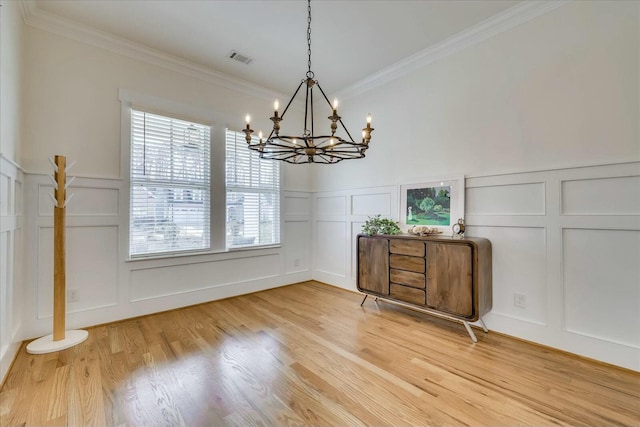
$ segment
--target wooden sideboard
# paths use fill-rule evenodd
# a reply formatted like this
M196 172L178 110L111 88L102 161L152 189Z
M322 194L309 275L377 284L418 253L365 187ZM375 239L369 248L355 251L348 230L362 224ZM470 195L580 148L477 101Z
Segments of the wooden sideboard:
M480 322L485 332L488 331L481 318L492 308L492 263L491 244L489 240L481 238L423 237L410 235L379 235L371 236L360 234L357 238L358 265L357 289L366 294L364 300L371 295L432 314L462 322L473 341L478 342L468 322Z

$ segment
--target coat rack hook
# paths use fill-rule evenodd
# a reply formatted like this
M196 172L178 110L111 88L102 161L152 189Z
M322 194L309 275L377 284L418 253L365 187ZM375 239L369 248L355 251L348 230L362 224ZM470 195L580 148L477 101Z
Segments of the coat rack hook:
M71 193L67 198L64 204L65 209L69 203L74 196L75 196L75 193Z
M53 159L49 158L48 159L49 161L53 167L54 171L57 172L58 172L58 167L54 161Z
M55 207L58 207L58 202L54 196L50 193L48 193L48 194L52 200Z
M76 178L77 177L73 176L71 177L69 178L71 179L68 179L65 185L65 190L67 189Z
M73 161L73 162L66 166L65 171L65 173L69 171L77 162L78 161Z

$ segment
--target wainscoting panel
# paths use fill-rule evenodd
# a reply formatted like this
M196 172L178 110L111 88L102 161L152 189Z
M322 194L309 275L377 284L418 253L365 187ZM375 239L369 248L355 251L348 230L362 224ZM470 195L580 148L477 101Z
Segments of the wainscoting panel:
M311 216L311 196L307 193L289 193L285 195L284 214L289 216L298 215Z
M640 176L628 176L624 177L573 180L562 181L562 214L567 215L640 215L640 180Z
M24 204L23 199L24 195L23 194L23 187L21 181L15 180L14 183L14 192L15 214L20 217L24 212L23 208Z
M545 326L547 322L546 313L547 308L546 259L546 234L544 228L528 227L469 226L466 234L471 236L487 238L492 242L493 272L493 313ZM514 304L516 294L524 295L526 303L524 307L519 307Z
M293 238L297 236L310 236L311 220L304 221L285 221L285 234L286 241L285 248L285 274L297 273L298 272L309 271L310 265L310 239ZM292 237L288 239L286 236Z
M0 302L2 309L0 312L0 343L3 343L0 347L0 354L4 355L9 349L11 342L12 328L14 324L13 295L14 286L10 286L12 282L10 274L12 270L11 266L13 249L11 234L9 231L0 232L0 251L2 254L2 267L0 270Z
M12 212L11 203L11 177L0 173L0 216L4 217L8 216L10 211Z
M377 214L389 217L392 211L397 209L397 206L391 207L391 195L387 192L381 192L383 193L355 195L351 196L352 200L352 215L362 215L373 216Z
M348 235L346 225L344 221L318 221L316 224L316 247L315 262L316 270L328 274L338 276L344 278L346 275L346 259Z
M22 291L24 287L22 270L24 254L22 250L23 246L23 192L24 172L17 164L0 154L0 382L3 379L13 359L20 347L22 330Z
M277 277L279 273L279 260L277 255L250 257L251 268L247 268L247 259L231 259L212 262L204 262L164 267L137 269L132 269L130 275L130 301L135 302L143 300L154 299L202 290L253 280Z
M640 371L640 235L640 162L473 177L465 177L465 191L467 236L486 237L492 242L493 259L493 310L484 318L490 329L610 363ZM316 211L315 264L313 278L355 291L357 275L356 237L368 215L379 213L397 220L398 204L397 190L399 182L388 186L363 189L347 189L318 193L316 197L325 200L347 196L347 215L328 217L326 208ZM347 277L324 272L338 270L344 252ZM515 293L524 296L524 307L516 306ZM390 204L387 210L385 193L389 195ZM348 236L342 236L342 229L348 230Z
M468 188L465 194L465 209L467 214L476 215L545 215L545 188L542 182L533 183L513 184Z
M355 221L351 223L351 240L353 243L353 249L351 252L351 278L357 285L357 274L358 276L357 267L357 235L362 233L362 227L364 226L364 222L355 222Z
M634 347L640 349L640 230L616 230L564 229L562 234L563 238L564 294L564 319L566 331Z
M284 223L283 234L283 246L284 250L282 260L284 267L283 273L287 275L296 274L307 274L309 278L311 274L311 237L313 232L312 225L312 198L311 193L288 191L284 193L284 204L285 208L283 212Z
M71 313L101 308L117 304L118 262L118 226L68 226L66 232L66 291L77 290L78 301L67 301L67 313ZM41 227L39 231L38 278L38 319L52 317L53 303L53 227Z
M316 198L316 212L315 212L318 216L333 215L331 216L340 215L344 216L347 211L346 205L347 197L343 195L339 195L335 196L325 196Z

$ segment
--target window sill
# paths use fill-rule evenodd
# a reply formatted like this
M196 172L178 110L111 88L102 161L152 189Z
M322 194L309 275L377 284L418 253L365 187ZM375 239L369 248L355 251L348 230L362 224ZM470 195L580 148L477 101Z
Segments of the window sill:
M253 251L262 251L272 249L279 249L283 246L280 244L275 244L273 245L247 246L241 247L234 247L223 250L213 250L185 252L167 253L136 256L125 259L125 263L135 263L147 261L177 260L184 259L203 261L198 259L200 257L210 257L215 256L216 258L231 259L236 258L232 253L245 253Z

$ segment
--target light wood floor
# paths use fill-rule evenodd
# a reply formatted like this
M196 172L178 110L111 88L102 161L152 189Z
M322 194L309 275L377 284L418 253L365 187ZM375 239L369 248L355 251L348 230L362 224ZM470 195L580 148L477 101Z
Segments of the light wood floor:
M315 282L309 282L92 328L87 342L71 349L46 355L28 355L23 347L0 393L0 425L143 426L278 426L301 425L327 426L482 425L640 425L640 375L496 334L478 332L479 343L473 345L462 326L384 303L375 304L370 298L361 309L359 295Z

